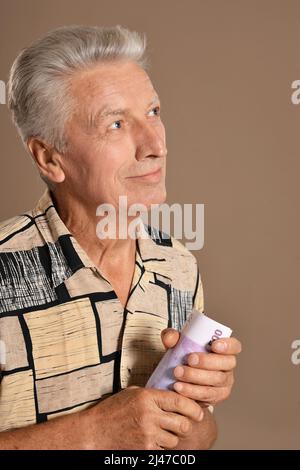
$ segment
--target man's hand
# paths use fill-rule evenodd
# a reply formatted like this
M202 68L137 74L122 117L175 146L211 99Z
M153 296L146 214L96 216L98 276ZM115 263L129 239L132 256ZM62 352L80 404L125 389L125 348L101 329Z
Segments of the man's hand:
M241 351L241 343L235 338L225 338L218 340L212 342L210 353L192 353L187 356L187 365L177 366L174 370L174 375L175 381L174 388L179 394L199 402L203 405L214 405L228 398L231 392L234 381L234 377L233 370L236 366L237 361L236 357ZM166 329L162 331L162 341L166 349L176 346L181 334L177 330L171 329Z
M184 437L190 433L194 422L199 424L205 414L198 403L188 398L179 395L173 391L168 391L148 389L132 386L106 399L85 411L88 425L86 431L90 449L142 449L146 450L163 449L173 449L178 445L179 439Z
M50 421L0 433L0 450L16 449L33 450L39 449L48 450L66 450L77 449L92 450L105 449L114 450L141 449L145 450L164 449L174 449L180 441L192 432L193 425L200 425L205 414L198 403L188 398L184 397L173 391L152 390L139 387L130 387L111 396L84 410L50 420Z

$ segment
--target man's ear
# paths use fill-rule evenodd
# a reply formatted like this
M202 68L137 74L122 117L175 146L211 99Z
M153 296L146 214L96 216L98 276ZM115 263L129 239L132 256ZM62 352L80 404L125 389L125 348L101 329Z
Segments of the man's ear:
M39 174L47 180L54 183L62 183L65 179L65 174L61 164L61 156L56 149L52 147L47 145L40 140L33 137L27 140L27 146L32 157L34 161L38 168Z

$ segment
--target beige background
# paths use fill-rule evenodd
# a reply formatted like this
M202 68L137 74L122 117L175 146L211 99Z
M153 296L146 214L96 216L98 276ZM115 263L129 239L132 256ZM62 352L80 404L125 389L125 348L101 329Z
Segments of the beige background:
M152 77L161 97L168 139L168 202L205 203L205 247L197 253L205 290L206 313L231 326L244 347L239 364L235 389L230 401L219 406L216 413L221 431L215 449L282 448L300 448L300 367L291 363L291 341L300 338L299 301L300 259L299 143L300 127L300 107L291 104L291 82L300 78L300 1L282 0L209 1L205 0L122 1L62 0L0 0L0 79L6 80L9 68L19 49L50 29L65 24L113 25L119 24L147 33L152 64ZM32 208L43 187L10 121L7 108L0 105L1 152L0 193L0 220Z

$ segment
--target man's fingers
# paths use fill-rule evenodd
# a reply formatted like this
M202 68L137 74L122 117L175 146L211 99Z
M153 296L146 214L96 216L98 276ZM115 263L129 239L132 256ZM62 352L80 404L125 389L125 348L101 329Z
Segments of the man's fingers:
M159 408L164 411L178 413L197 422L201 421L203 417L203 412L200 405L195 402L189 398L184 397L177 393L172 391L165 391L159 390L155 396L155 400Z
M215 371L229 371L235 368L237 363L236 356L232 355L224 355L212 353L191 353L188 357L187 361L188 365L194 368Z
M230 370L229 372L224 372L220 370L212 371L210 370L198 369L194 367L184 366L177 366L174 370L174 378L182 382L186 382L194 384L213 386L218 387L222 387L231 386L233 383L233 374Z
M162 331L161 334L162 341L166 349L173 348L177 343L179 339L180 335L180 333L176 330L171 328L167 328Z
M230 393L230 387L219 387L221 388L207 386L203 386L180 382L176 382L174 385L174 389L182 396L191 398L192 400L196 400L200 402L203 401L210 404L214 405L218 403L227 399Z
M156 440L158 447L156 448L161 449L173 449L177 446L179 442L179 438L175 435L174 435L170 432L166 431L162 429L158 434Z
M213 341L213 342L211 346L211 351L216 353L234 355L239 354L242 350L242 346L240 341L235 338L224 338L219 340Z
M180 437L186 436L192 429L192 425L191 421L187 418L176 413L168 412L170 413L162 412L159 423L161 428L170 431Z

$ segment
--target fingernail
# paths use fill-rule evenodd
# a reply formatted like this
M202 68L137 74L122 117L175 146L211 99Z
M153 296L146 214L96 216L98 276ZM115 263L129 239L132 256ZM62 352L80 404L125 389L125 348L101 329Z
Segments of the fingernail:
M191 354L191 356L189 358L189 364L193 366L197 365L199 363L199 359L197 355L198 354Z
M203 414L202 408L198 417L198 421L202 421L202 420L204 416L204 412Z
M227 349L227 344L224 342L219 342L215 344L215 347L218 351L223 352Z
M173 386L174 390L180 392L182 390L183 386L181 383L176 382Z
M179 366L177 366L174 370L174 375L177 377L182 377L184 373L184 371L183 367Z

